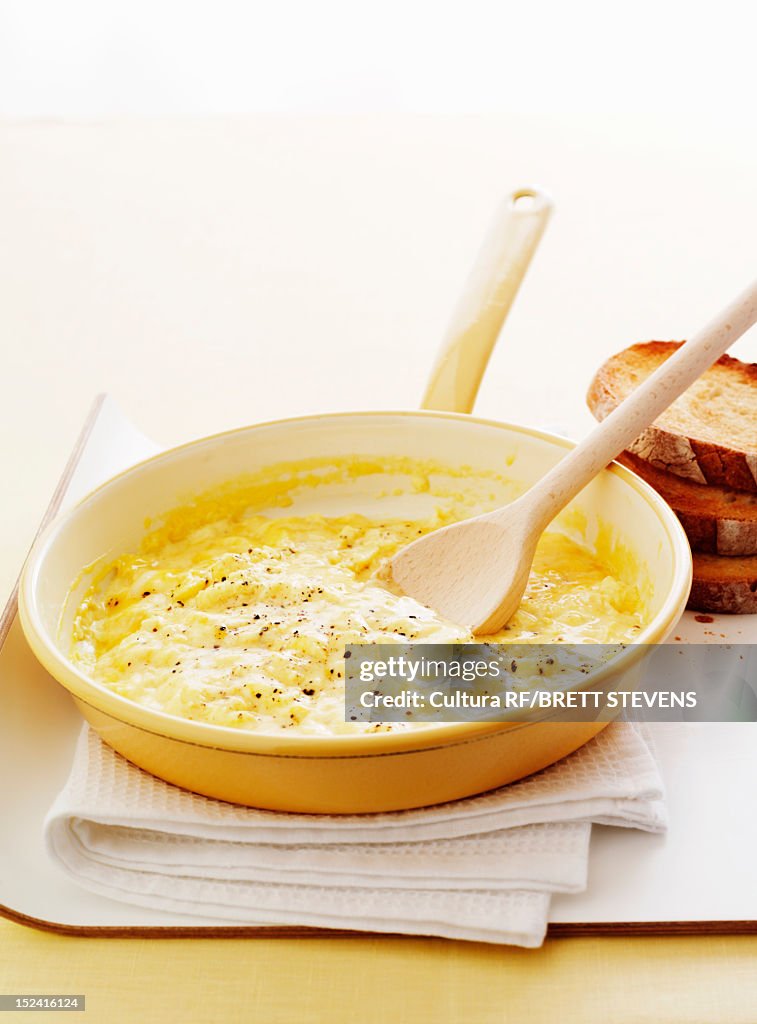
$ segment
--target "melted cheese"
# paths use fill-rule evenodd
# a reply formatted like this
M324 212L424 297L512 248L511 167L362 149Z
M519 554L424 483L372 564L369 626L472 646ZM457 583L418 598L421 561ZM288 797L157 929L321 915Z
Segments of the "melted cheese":
M473 636L412 599L394 592L385 580L386 562L395 551L416 537L472 513L473 482L462 471L451 474L458 488L438 485L438 503L431 515L419 519L371 518L355 513L337 516L281 514L297 490L317 484L312 476L287 472L274 487L260 481L203 498L173 512L147 535L141 549L94 567L94 581L76 609L72 659L93 678L126 698L177 716L227 726L271 732L290 729L315 734L412 728L417 725L347 723L344 719L344 646L349 643L466 642ZM572 539L550 531L541 540L522 605L504 630L489 640L522 643L615 643L633 640L643 623L643 606L637 586ZM389 459L377 467L346 460L328 482L398 469ZM428 466L411 466L416 491L434 491ZM260 510L261 504L280 506L275 515Z

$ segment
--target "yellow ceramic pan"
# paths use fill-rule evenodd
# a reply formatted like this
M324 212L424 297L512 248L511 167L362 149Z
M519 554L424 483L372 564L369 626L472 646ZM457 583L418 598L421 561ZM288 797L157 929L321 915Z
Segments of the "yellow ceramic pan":
M133 550L140 542L145 521L185 502L188 495L208 491L235 478L283 461L356 455L408 457L501 472L504 467L523 486L535 482L567 451L569 441L525 428L476 418L463 413L425 410L324 415L259 424L206 438L165 452L134 467L101 486L49 527L34 547L22 577L19 603L22 626L36 655L55 678L69 690L85 718L110 746L140 767L189 790L230 801L277 810L329 813L356 813L408 808L451 800L490 789L538 770L579 747L602 728L602 723L519 722L447 724L416 731L328 737L262 734L177 718L134 703L107 690L82 673L69 659L73 611L88 584L84 568L104 555ZM675 516L655 492L632 473L614 463L575 499L588 541L601 523L610 527L650 577L648 624L639 637L639 645L664 641L684 609L691 581L691 558L686 538ZM505 301L487 329L452 332L425 398L428 405L470 405L491 346L483 335L493 340L509 303ZM498 263L512 298L549 209L538 201L516 225L521 238ZM344 511L363 510L372 499L366 480L358 477L332 499ZM642 650L634 645L612 664L617 679L634 670ZM382 500L382 515L404 500L400 494Z

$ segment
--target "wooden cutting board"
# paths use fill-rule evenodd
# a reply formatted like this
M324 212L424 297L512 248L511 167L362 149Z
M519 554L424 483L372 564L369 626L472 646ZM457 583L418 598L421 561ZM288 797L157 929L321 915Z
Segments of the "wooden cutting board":
M553 897L550 919L550 935L596 934L757 933L757 888L754 884L754 852L757 848L757 723L681 724L650 726L667 789L670 825L667 836L655 836L629 829L594 826L587 889L583 894ZM177 915L119 903L86 891L70 880L47 855L42 842L42 820L68 773L81 720L67 693L40 666L28 648L17 620L15 592L0 621L0 819L0 915L38 928L73 934L171 936L342 934L346 932L286 927L245 927L207 918ZM106 478L158 449L120 414L113 401L101 395L94 404L41 525ZM674 635L687 643L757 643L757 616L717 617L705 624L686 612Z

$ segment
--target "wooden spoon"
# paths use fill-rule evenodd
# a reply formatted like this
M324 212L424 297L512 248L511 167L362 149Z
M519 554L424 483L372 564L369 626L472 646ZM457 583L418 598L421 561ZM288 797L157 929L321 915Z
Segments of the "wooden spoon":
M673 355L533 487L511 504L486 514L445 527L410 544L395 555L391 564L392 578L404 592L477 635L498 631L516 611L526 586L538 540L550 521L595 477L735 342L757 319L757 280Z

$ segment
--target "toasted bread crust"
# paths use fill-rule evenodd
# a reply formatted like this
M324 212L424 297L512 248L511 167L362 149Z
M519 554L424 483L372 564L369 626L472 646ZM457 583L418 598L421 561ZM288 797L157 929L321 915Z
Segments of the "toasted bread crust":
M634 471L653 487L673 509L681 522L693 551L731 556L757 555L757 495L699 484L660 470L632 453L622 453L617 461Z
M693 558L693 582L687 607L694 610L736 614L757 614L757 556L739 559L696 553Z
M751 423L744 424L749 435L746 444L728 444L728 424L723 424L724 441L718 442L698 434L696 414L691 416L686 433L677 432L664 424L671 418L666 413L629 446L629 450L654 467L696 483L733 488L757 494L757 364L749 364L725 355L703 377L717 369L717 381L720 385L726 379L737 383L742 392L745 387L754 390L753 443L751 439ZM652 341L631 346L607 360L597 372L589 387L587 402L596 419L603 420L630 393L640 380L649 375L684 343ZM636 383L629 385L629 367L633 367Z

